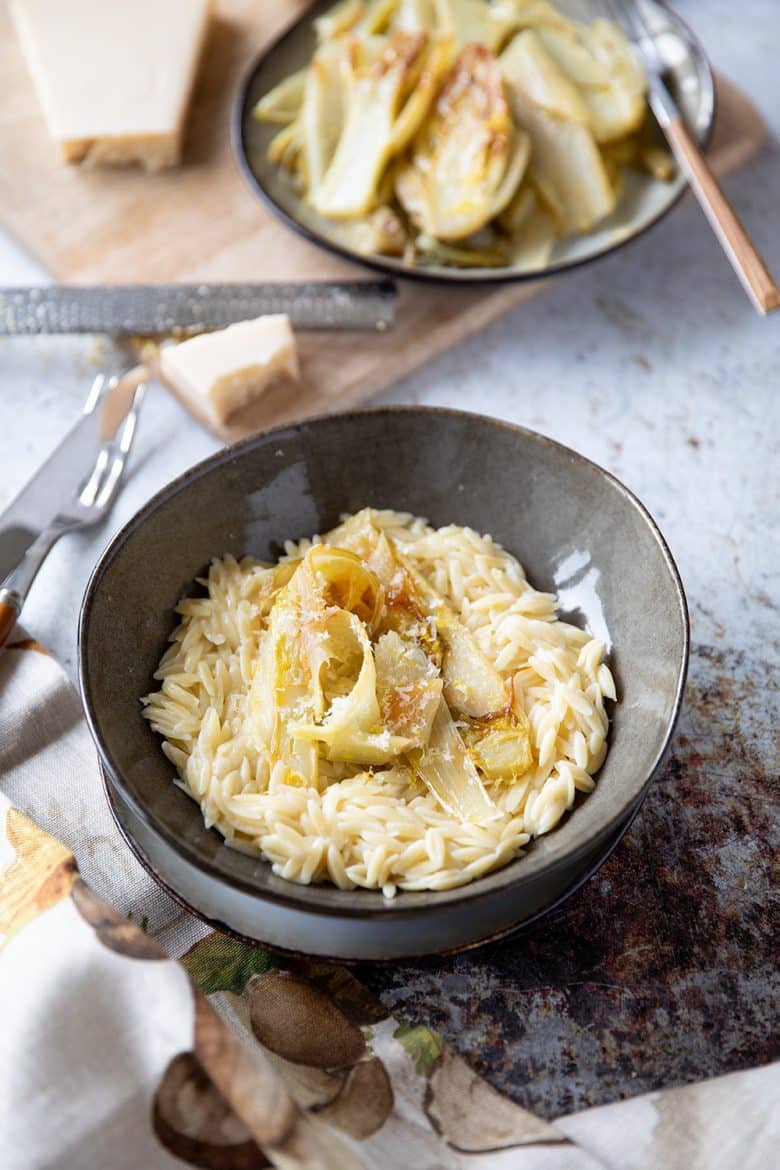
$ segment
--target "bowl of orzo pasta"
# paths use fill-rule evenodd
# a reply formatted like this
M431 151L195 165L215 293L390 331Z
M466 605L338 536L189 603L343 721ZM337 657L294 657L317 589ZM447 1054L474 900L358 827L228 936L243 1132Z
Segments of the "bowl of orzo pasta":
M80 630L81 689L114 812L136 853L160 881L200 915L273 945L345 958L388 958L454 948L499 935L552 906L593 871L629 824L665 752L679 709L687 662L688 628L684 594L674 562L650 515L619 481L575 453L528 430L454 411L402 408L328 417L265 433L207 459L162 490L117 536L103 555L85 594Z

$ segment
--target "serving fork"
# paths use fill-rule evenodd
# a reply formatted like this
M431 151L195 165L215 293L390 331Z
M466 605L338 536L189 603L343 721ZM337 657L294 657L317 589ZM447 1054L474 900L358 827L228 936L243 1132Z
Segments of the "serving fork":
M614 22L621 26L631 41L647 75L649 89L648 100L654 115L679 165L743 286L758 311L764 315L780 307L780 290L709 167L702 152L686 126L679 109L665 82L667 67L639 0L602 0L603 7Z
M146 369L139 366L120 377L95 379L84 407L81 419L50 458L36 477L57 507L60 472L72 470L68 465L70 460L88 454L91 460L86 475L60 505L53 518L33 540L19 562L0 584L0 648L7 641L38 572L55 543L65 534L93 526L106 516L118 492L136 431L138 416L146 389Z

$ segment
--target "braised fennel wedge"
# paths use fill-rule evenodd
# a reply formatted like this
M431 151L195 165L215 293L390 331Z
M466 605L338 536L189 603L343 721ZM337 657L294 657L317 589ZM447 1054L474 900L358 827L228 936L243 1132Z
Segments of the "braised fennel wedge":
M315 212L337 223L339 236L358 252L401 256L409 264L466 267L545 267L557 239L591 230L614 211L622 191L622 167L641 168L661 182L675 173L670 155L655 142L647 113L645 78L620 27L606 20L575 22L547 0L343 0L314 21L317 43L308 65L280 82L255 105L256 118L280 127L267 150L270 160L282 169Z
M269 755L276 776L289 785L324 788L340 765L365 768L404 767L454 817L480 823L499 814L489 792L494 785L513 782L535 764L530 723L511 690L490 663L456 613L364 510L294 561L281 562L271 582L249 708L255 740Z

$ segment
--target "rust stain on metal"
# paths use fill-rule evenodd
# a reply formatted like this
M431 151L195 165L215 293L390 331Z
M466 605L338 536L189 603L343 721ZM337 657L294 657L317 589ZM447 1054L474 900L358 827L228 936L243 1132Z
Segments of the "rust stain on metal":
M361 971L361 975L399 1015L437 1027L493 1084L545 1118L665 1086L677 1085L764 1063L780 1055L776 1019L780 986L775 939L780 936L776 901L778 844L776 808L779 747L776 696L765 668L717 645L694 645L686 704L673 750L631 829L601 870L559 910L507 941L450 959Z

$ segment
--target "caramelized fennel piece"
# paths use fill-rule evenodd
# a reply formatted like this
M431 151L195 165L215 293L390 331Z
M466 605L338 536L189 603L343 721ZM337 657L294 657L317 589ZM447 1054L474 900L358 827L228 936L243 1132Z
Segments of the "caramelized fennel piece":
M300 117L296 117L294 121L283 127L274 137L269 144L267 154L268 160L283 169L293 172L297 170L302 155L303 143Z
M470 718L483 718L504 711L510 700L505 682L479 649L473 637L454 612L418 571L394 549L396 558L405 571L416 593L417 602L424 614L432 619L443 648L442 673L444 684L444 697L448 705L455 711Z
M431 40L424 34L396 32L388 40L378 60L365 61L365 49L362 41L352 40L347 54L344 126L332 159L319 187L308 194L312 206L323 215L338 219L364 215L376 204L383 171L392 157L404 150L424 119L449 59L449 42L438 38Z
M513 238L512 263L529 271L541 270L547 266L556 242L556 219L542 206L536 206L527 217Z
M346 49L341 41L328 41L317 50L306 72L300 114L300 127L306 180L310 199L315 197L336 149L344 125L345 109L345 96L342 76Z
M441 6L441 0L399 0L393 18L393 27L397 29L412 33L424 32L429 33L437 31L439 27L439 10Z
M558 231L563 236L589 230L614 210L616 200L605 166L590 130L586 126L560 120L534 104L522 91L510 84L512 107L518 121L528 132L532 141L533 174L543 186L549 187L551 198L558 210Z
M452 609L415 567L400 551L391 538L372 524L370 510L366 509L328 534L327 539L348 543L369 566L383 588L384 610L381 619L381 629L394 631L417 642L437 666L440 658L445 700L453 710L470 718L485 718L505 711L509 701L508 689L500 675L484 656L470 633Z
M301 582L302 595L313 609L318 603L347 610L367 625L369 632L373 632L383 608L383 588L379 579L363 561L351 551L328 545L318 545L310 549L303 559L302 565L304 572Z
M325 617L322 629L316 628L311 632L314 640L325 635L325 640L312 666L330 676L330 684L338 686L339 676L350 685L346 693L327 693L327 682L321 689L330 702L321 722L311 720L293 722L288 730L295 740L322 744L328 759L369 766L386 764L410 748L411 738L395 735L383 725L377 693L377 681L374 657L364 625L354 614L342 609L333 611ZM356 680L352 683L356 659L360 664Z
M470 237L458 244L446 243L425 234L418 235L414 241L415 250L424 262L437 265L451 265L464 268L501 268L510 263L512 258L512 247L509 241L492 233L493 238L489 242L479 245L474 242L474 237ZM488 230L479 234L487 234Z
M341 547L354 553L367 563L381 531L373 522L373 510L369 508L364 508L350 516L323 536L323 540L327 545Z
M410 752L408 758L414 772L428 787L445 810L462 820L478 823L500 815L495 805L488 795L445 702L442 698L438 706L427 745L424 750Z
M592 129L597 142L603 143L615 141L641 128L646 118L646 79L622 30L612 21L598 20L589 25L579 27L582 44L595 60L604 65L609 78L607 87L583 87L582 92L589 106Z
M303 99L307 69L301 69L287 77L260 99L253 108L253 116L263 122L287 125L295 120L300 111Z
M456 712L472 718L486 717L504 709L507 703L507 688L502 678L477 647L472 635L444 603L435 605L432 615L444 649L442 672L444 680L444 694L450 707Z
M506 5L513 10L514 20L513 24L516 30L527 28L555 28L567 32L572 36L576 35L577 25L570 18L566 16L549 0L498 0L498 5Z
M433 0L438 29L451 33L457 51L469 45L483 45L492 53L497 53L516 26L517 19L513 4L504 2L486 3L482 0Z
M355 28L357 34L374 35L388 33L391 21L397 8L399 0L368 0L364 4L364 12Z
M517 234L528 219L538 204L537 197L533 188L525 178L510 202L504 210L498 217L498 225L510 235Z
M313 21L318 41L320 43L337 38L351 32L357 35L371 36L385 32L400 0L342 0Z
M525 773L533 764L532 734L530 723L524 711L513 706L501 715L483 721L472 721L470 725L461 729L462 737L477 766L488 781L496 783L512 783Z
M546 48L541 38L543 34L527 29L515 37L501 58L505 73L509 70L528 100L540 109L558 119L587 127L590 122L588 107L578 88L569 78Z
M399 169L396 179L396 194L411 220L428 236L443 241L461 240L482 228L504 209L519 185L528 162L530 147L528 136L514 127L505 95L500 66L486 45L468 45L460 54L444 82L432 115L426 120L413 145L410 161Z
M628 136L602 146L602 153L607 164L613 163L622 166L627 166L650 173L657 180L667 182L676 175L676 166L673 157L668 150L656 137L656 131L652 122L646 119L638 131Z
M279 596L281 590L288 584L299 565L299 560L281 562L269 567L260 574L256 581L251 597L252 601L258 607L261 620L268 618L272 608Z
M563 29L553 26L541 26L535 30L538 40L563 74L582 92L583 99L587 102L587 91L604 91L610 88L611 82L610 74L604 61L599 60L585 45L582 38L583 29L572 24L570 28Z
M273 759L285 764L290 782L318 785L317 740L325 741L329 758L353 760L356 750L356 738L378 730L380 720L370 644L362 622L371 628L382 608L382 589L378 580L353 553L317 545L302 558L272 604L266 633L262 636L259 662L250 693L250 713L260 742L266 746ZM389 737L380 749L375 742L366 743L362 763L386 762L405 746ZM331 699L332 720L320 735L311 733L326 713L326 700ZM277 566L281 578L289 571L287 565ZM345 674L348 694L343 696ZM334 679L325 677L330 668ZM345 754L338 754L340 742Z
M555 204L561 235L587 231L614 209L616 199L602 158L587 121L562 118L558 110L552 112L553 106L563 106L549 93L554 73L548 68L542 71L541 63L545 58L556 69L534 33L526 32L513 40L500 58L515 121L527 131L531 139L532 161L531 174L549 202Z
M644 169L659 181L670 182L674 177L677 171L675 160L669 151L659 146L651 145L642 147L640 151L640 158Z
M249 701L250 716L258 743L266 748L274 761L280 761L284 765L288 782L317 787L319 779L318 755L315 745L298 740L290 731L292 722L305 716L314 717L314 692L311 673L305 661L302 642L302 613L296 579L300 570L299 564L288 583L279 591L271 609L267 629L261 640L258 666L253 679Z
M402 256L408 244L406 230L400 218L394 209L386 204L382 204L366 216L353 221L344 221L339 228L339 234L358 252L364 255L378 254L383 255Z
M471 717L488 717L504 710L509 700L506 685L500 675L480 651L473 637L451 608L402 553L389 536L372 525L368 509L330 533L328 538L348 542L367 560L383 587L385 606L381 629L391 629L418 642L435 664L441 657L445 700L456 712Z
M338 37L351 30L364 15L366 6L363 0L341 0L313 21L317 38L320 43Z
M586 109L588 123L598 144L612 142L632 133L643 123L645 115L645 80L633 57L630 47L619 29L605 21L598 21L590 26L578 26L575 35L552 28L540 28L536 35L549 57L576 88Z
M418 644L391 630L380 636L375 647L377 694L384 724L393 734L409 739L409 748L423 749L428 744L434 720L442 695L443 684L436 667Z

